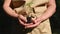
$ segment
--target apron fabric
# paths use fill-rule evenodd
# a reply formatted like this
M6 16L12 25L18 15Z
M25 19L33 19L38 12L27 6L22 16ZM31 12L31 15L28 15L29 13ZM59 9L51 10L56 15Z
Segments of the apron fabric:
M35 14L32 14L34 17L38 17L42 15L47 9L47 3L50 1L48 0L23 0L27 2L24 4L26 4L32 1L34 2L31 4L32 9L33 7L35 11ZM49 19L46 20L41 23L41 24L36 27L32 29L27 29L25 30L26 34L52 34L51 30L50 23ZM13 9L17 11L18 14L19 12L20 11L24 8L21 6ZM12 0L15 1L21 1L19 0ZM35 15L36 16L34 16L34 15Z

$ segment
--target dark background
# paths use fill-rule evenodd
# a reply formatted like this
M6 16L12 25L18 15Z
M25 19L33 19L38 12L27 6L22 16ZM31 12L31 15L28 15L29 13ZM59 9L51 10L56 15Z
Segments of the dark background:
M12 17L11 17L5 13L2 7L3 3L3 0L0 0L0 33L3 34L3 33L6 34L11 34L11 29L13 21L14 22L16 22L16 19ZM56 0L56 4L57 6L55 14L50 18L51 25L53 33L53 34L58 33L59 34L60 32L59 33L60 29L60 0Z

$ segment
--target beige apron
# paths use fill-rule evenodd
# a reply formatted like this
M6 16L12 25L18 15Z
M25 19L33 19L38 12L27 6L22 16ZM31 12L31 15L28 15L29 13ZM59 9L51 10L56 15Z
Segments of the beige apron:
M47 3L50 1L48 0L33 0L33 4L31 4L31 7L34 8L35 12L35 14L33 15L32 13L33 17L34 15L37 17L41 16L47 9ZM26 33L27 34L51 34L51 29L49 19L48 19L44 21L39 25L30 32ZM13 9L17 11L18 14L23 8L22 6L21 6ZM27 4L28 3L32 1L31 0L25 0ZM13 0L16 1L20 1L18 0ZM37 7L36 8L36 6L37 6Z

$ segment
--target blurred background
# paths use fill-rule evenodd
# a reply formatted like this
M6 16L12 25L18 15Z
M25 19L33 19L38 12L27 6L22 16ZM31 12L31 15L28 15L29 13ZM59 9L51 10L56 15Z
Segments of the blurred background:
M11 34L11 29L13 21L14 22L16 22L16 19L12 17L11 17L5 13L2 7L4 0L0 0L0 33L3 34L3 33L7 34ZM53 34L60 34L60 0L56 0L56 4L57 6L55 14L50 18L51 26L51 27Z

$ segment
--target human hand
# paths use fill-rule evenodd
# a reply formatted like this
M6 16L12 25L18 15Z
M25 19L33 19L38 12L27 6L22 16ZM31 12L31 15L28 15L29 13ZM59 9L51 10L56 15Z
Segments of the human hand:
M25 28L33 28L39 25L39 24L43 21L38 18L36 19L34 18L33 20L32 18L33 24L25 26Z
M26 17L22 16L24 15L19 15L18 19L21 25L22 24L24 26L25 26L33 24L31 21L31 23L27 23L27 21Z

